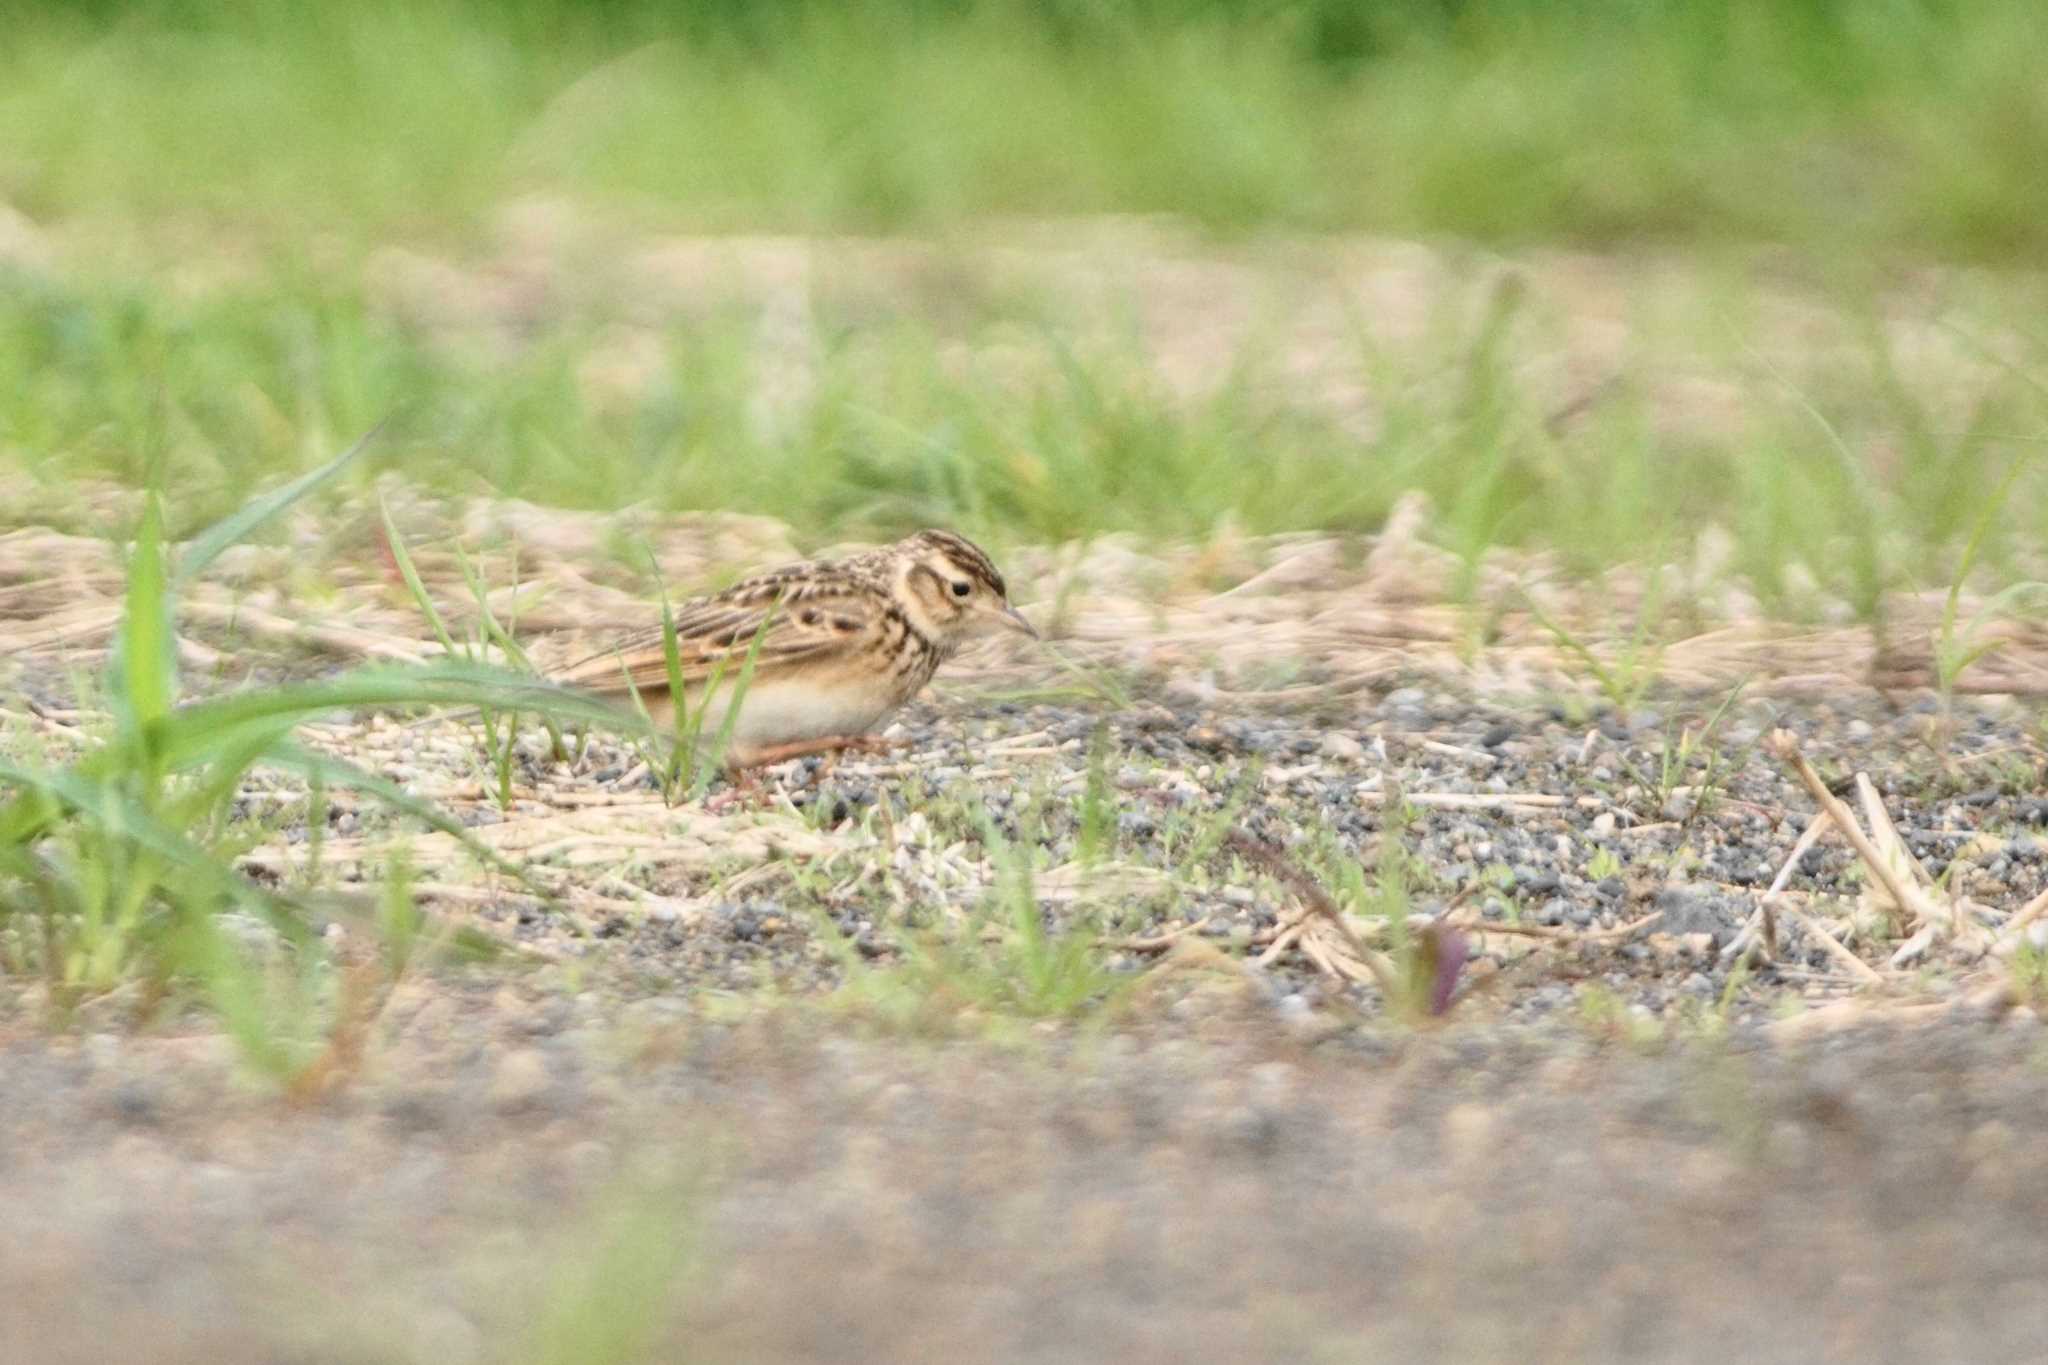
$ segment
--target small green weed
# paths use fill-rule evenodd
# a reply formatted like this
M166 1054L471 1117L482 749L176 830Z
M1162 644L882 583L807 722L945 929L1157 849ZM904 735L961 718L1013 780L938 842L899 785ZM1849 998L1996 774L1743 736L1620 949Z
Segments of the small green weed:
M259 1066L280 1073L296 1067L301 1050L270 1035L279 991L303 1002L318 993L315 926L324 920L353 920L394 953L408 912L387 896L378 906L362 907L346 897L264 886L233 867L243 837L232 812L247 775L258 766L295 774L319 791L350 788L456 839L485 861L518 876L456 821L375 775L296 744L292 731L304 721L349 708L461 704L544 709L594 722L621 719L605 707L492 670L458 668L369 670L181 703L174 645L175 590L242 534L339 474L367 446L366 438L313 474L252 504L194 540L174 566L169 559L158 498L148 497L128 560L126 602L103 689L112 731L63 766L0 763L0 933L10 945L0 962L41 975L59 1009L139 981L156 997L180 982L197 983ZM228 930L235 923L255 927L263 949L298 955L299 981L283 986ZM492 941L467 931L450 939L473 953L493 951ZM338 1030L351 1009L345 983ZM404 928L404 956L419 935Z
M1636 1012L1620 995L1601 985L1585 985L1577 993L1578 1012L1582 1025L1596 1037L1621 1043L1640 1050L1654 1049L1666 1041L1664 1025L1657 1018Z
M1554 640L1585 667L1610 705L1625 715L1636 708L1658 678L1664 645L1659 634L1662 606L1661 573L1652 572L1628 638L1619 645L1611 661L1602 659L1588 644L1545 611L1532 595L1524 594L1525 607Z
M780 603L765 612L750 641L724 706L719 726L708 750L702 743L707 713L720 695L729 661L722 656L704 680L701 705L691 706L685 682L676 623L666 584L661 582L663 662L672 715L667 758L642 750L642 759L660 778L664 797L672 804L682 798L701 799L729 748L766 637L775 619ZM635 710L652 725L651 717L629 669L625 677ZM659 584L659 566L649 557Z
M1031 837L1006 838L984 810L975 809L965 817L977 830L996 871L993 888L980 908L952 927L899 931L894 938L899 961L886 967L869 963L824 914L817 917L817 930L846 973L838 1001L895 1032L955 1032L967 1020L999 1034L1038 1020L1085 1020L1114 1005L1137 979L1113 971L1103 964L1101 922L1085 910L1070 913L1062 929L1050 929L1035 887Z
M1091 744L1086 777L1079 813L1076 856L1083 866L1093 866L1113 851L1117 827L1117 816L1110 773L1110 744L1106 727L1098 727Z
M539 675L511 630L501 624L491 606L484 578L458 546L458 564L476 605L476 623L460 641L456 640L426 589L408 549L381 497L379 507L385 546L408 591L448 657L472 664L487 663L493 648L526 677ZM484 706L478 713L484 751L494 778L494 789L501 809L509 807L513 797L513 774L517 736L517 715ZM566 753L561 733L551 718L544 717L554 754Z
M2031 943L2021 943L2008 960L2008 973L2015 995L2022 1001L2038 1010L2048 1005L2048 949L2037 948Z
M2017 459L1990 499L1979 510L1946 593L1934 647L1937 688L1945 722L1953 724L1953 701L1956 687L1967 670L2000 647L2001 641L1982 639L1984 628L1999 615L2027 600L2048 596L2048 582L2026 581L2009 584L1986 601L1966 620L1959 620L1961 595L1966 581L2025 464Z
M534 1320L520 1332L521 1348L504 1358L526 1365L583 1365L587 1362L682 1361L693 1357L673 1340L680 1300L702 1256L704 1176L694 1173L684 1177L634 1178L618 1181L559 1246L534 1305Z
M1690 790L1681 821L1681 841L1712 809L1732 774L1741 771L1764 730L1732 760L1718 740L1723 723L1750 682L1746 677L1725 695L1705 721L1698 725L1667 724L1658 749L1655 775L1646 774L1623 750L1617 749L1613 759L1646 802L1653 818L1663 818L1674 797L1684 789Z

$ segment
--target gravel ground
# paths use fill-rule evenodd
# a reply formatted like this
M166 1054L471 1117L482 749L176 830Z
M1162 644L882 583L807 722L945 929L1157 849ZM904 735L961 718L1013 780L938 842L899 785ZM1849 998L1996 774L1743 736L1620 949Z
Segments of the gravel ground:
M2034 716L2017 705L1967 707L1945 729L1933 704L1891 710L1866 697L1837 706L1766 699L1722 709L1721 698L1678 699L1625 716L1406 686L1339 712L1217 713L1164 700L1115 709L1009 703L913 708L891 732L908 747L899 760L779 769L763 801L708 823L717 841L761 840L769 866L710 855L632 863L605 849L561 881L568 893L620 868L640 902L608 900L579 926L606 943L606 965L631 964L636 990L751 989L767 974L798 989L833 984L843 971L816 931L821 914L877 963L897 961L905 930L943 929L975 913L1001 880L982 822L1014 848L1031 848L1053 924L1110 925L1122 941L1187 929L1229 950L1260 946L1300 904L1296 894L1217 847L1228 828L1273 844L1341 895L1348 871L1367 898L1382 887L1388 836L1403 853L1400 876L1413 910L1488 925L1604 935L1656 913L1643 932L1600 943L1552 945L1525 963L1532 941L1486 936L1481 966L1508 967L1481 1012L1535 1017L1572 1005L1589 979L1646 1019L1713 1004L1731 1024L1765 1024L1802 998L1834 997L1852 984L1818 942L1790 934L1771 969L1736 968L1726 949L1788 857L1814 807L1794 777L1759 747L1767 730L1786 729L1832 781L1868 771L1907 844L1931 874L1986 906L2011 910L2048 886L2048 760ZM653 803L652 780L631 773L632 756L599 748L573 771L530 769L543 828L555 828L566 794ZM1866 878L1848 847L1832 836L1806 852L1787 887L1794 901L1853 928ZM1284 1011L1339 993L1370 1017L1376 993L1344 990L1304 957L1282 955L1262 977ZM482 917L525 941L574 955L592 951L557 916L485 905ZM469 737L405 732L393 777L415 776L438 755L473 755ZM502 815L488 798L452 779L441 790L485 830ZM1920 998L1943 999L1973 977L1930 958ZM1104 871L1080 862L1092 780L1097 790ZM1142 971L1153 958L1129 949L1105 959L1115 971ZM1389 798L1398 792L1408 809L1387 836Z
M532 764L510 812L470 790L474 754L458 731L360 725L330 738L463 812L481 834L599 811L595 830L653 828L657 857L555 845L536 864L564 892L567 914L491 892L463 908L555 959L536 969L448 968L404 982L384 1012L360 1077L292 1105L238 1071L232 1047L198 1018L128 1028L120 1001L53 1032L30 986L0 983L0 1359L30 1361L1017 1360L2035 1360L2048 1325L2044 1244L2048 1040L2029 1001L1984 996L2007 973L1941 958L1861 999L1821 948L1788 932L1775 963L1734 973L1720 953L1788 854L1813 805L1756 741L1785 725L1830 778L1867 769L1916 854L1981 904L2010 910L2048 882L2036 718L2019 706L1976 706L1930 744L1931 709L1752 701L1732 706L1680 762L1666 753L1713 722L1719 699L1672 700L1624 717L1517 699L1477 700L1434 685L1400 687L1329 710L1215 713L1168 695L1123 709L954 700L906 715L901 759L778 772L760 809L669 812L601 745L573 772ZM1380 885L1394 787L1418 805L1396 838L1413 909L1596 934L1662 912L1638 932L1588 941L1483 935L1464 997L1446 1018L1417 1026L1295 953L1248 969L1295 894L1215 847L1226 824L1274 842L1341 896L1347 863ZM984 941L973 919L1000 881L969 784L1006 840L1037 848L1037 892L1056 931L1098 926L1127 944L1187 925L1221 954L1114 945L1087 958L1127 985L1114 1006L1002 1023L983 1001L903 1020L850 990L822 921L856 944L861 978L927 991L918 944ZM1823 841L1791 883L1822 919L1863 890L1847 850ZM1069 877L1089 821L1113 823L1104 872ZM371 814L339 806L327 855L340 870ZM1462 808L1432 800L1486 794L1566 802ZM956 972L991 976L1015 965L994 947Z

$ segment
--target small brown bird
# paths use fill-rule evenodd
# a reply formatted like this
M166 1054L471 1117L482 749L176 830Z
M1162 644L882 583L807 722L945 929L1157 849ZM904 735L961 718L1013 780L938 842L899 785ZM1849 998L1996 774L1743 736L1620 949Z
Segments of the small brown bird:
M718 593L680 603L674 613L680 668L691 713L703 715L699 746L710 744L722 726L749 650L760 633L759 654L740 705L724 762L738 770L801 756L876 745L867 733L920 691L942 663L974 634L1000 627L1038 638L1036 630L1008 601L1005 581L985 552L960 535L927 529L889 546L835 561L807 561L759 574ZM551 680L618 698L636 690L657 726L671 726L674 708L661 628L657 626L553 674Z

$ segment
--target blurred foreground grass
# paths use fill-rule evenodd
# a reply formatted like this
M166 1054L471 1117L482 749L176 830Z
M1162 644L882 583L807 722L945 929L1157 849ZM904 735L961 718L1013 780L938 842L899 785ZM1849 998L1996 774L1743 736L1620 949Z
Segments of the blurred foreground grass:
M81 474L167 479L195 524L396 410L388 459L414 476L573 505L740 509L786 517L816 542L948 521L993 539L1375 527L1409 488L1431 495L1437 534L1474 563L1496 543L1550 547L1576 569L1687 555L1710 528L1770 607L1798 614L1823 597L1868 613L1888 587L1941 585L2005 474L2048 434L2041 285L2016 269L2048 243L2048 94L2034 67L2048 13L2028 0L1756 0L1717 6L1516 0L1046 3L562 3L15 5L0 0L0 195L53 250L0 251L0 461L57 488ZM1354 297L1305 353L1288 317L1320 302L1282 288L1219 331L1191 386L1161 345L1239 307L1164 261L1176 315L1161 324L1142 278L1088 328L1028 279L1005 286L948 264L838 300L804 280L743 300L710 270L653 309L602 259L505 260L504 208L572 202L620 241L680 232L911 232L973 253L1023 217L1161 212L1226 235L1272 280L1298 273L1286 242L1349 229L1505 243L1665 244L1694 275L1679 319L1627 272L1594 284L1629 340L1596 370L1555 374L1574 301L1495 288L1495 261L1468 254L1400 336ZM1745 251L1787 243L1828 318L1791 324ZM2005 575L2048 490L2025 471L1982 548L1986 572ZM1993 272L1916 285L1921 259L1985 261ZM1674 424L1667 409L1704 375L1713 416Z

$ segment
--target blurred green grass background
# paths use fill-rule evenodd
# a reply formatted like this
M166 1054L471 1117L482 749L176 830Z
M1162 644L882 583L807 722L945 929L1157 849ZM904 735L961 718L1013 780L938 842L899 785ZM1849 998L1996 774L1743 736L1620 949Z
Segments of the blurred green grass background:
M1000 540L1111 531L1201 536L1226 517L1251 530L1373 527L1408 487L1431 493L1441 535L1474 561L1499 542L1552 547L1576 568L1684 553L1712 525L1774 606L1805 611L1814 592L1867 611L1886 587L1940 583L2007 468L2048 434L2036 262L2048 243L2048 10L2032 0L1294 0L876 0L856 6L813 0L527 0L305 5L164 1L0 6L0 200L58 246L56 266L0 265L0 460L53 486L79 474L174 478L192 523L234 504L253 483L306 465L393 408L407 413L391 457L416 475L569 504L732 508L787 517L817 540L945 520ZM1698 268L1692 339L1743 386L1736 418L1679 439L1652 419L1645 382L1564 427L1514 354L1543 343L1543 319L1476 286L1443 298L1427 344L1395 349L1358 339L1348 361L1377 396L1374 422L1293 398L1283 361L1252 331L1234 343L1226 382L1192 398L1158 382L1158 356L1131 336L1081 344L1057 310L1011 296L809 311L806 384L792 397L763 371L759 316L716 307L685 311L652 329L658 378L624 405L594 401L588 376L625 304L591 299L454 343L394 308L369 277L393 245L461 261L487 252L504 204L554 198L647 233L911 234L957 244L1019 222L1167 214L1215 246L1366 233L1526 249L1675 253ZM1749 356L1761 246L1801 260L1853 343L1791 373ZM1917 366L1887 330L1887 291L1928 261L1981 269L1924 316L1992 358L1967 384ZM2003 573L2048 500L2030 473L2002 511L1984 563ZM1001 345L1032 351L1024 371L957 361Z
M1267 227L1465 234L1496 240L1757 237L1837 248L1886 246L1989 259L2039 255L2048 237L2048 86L2038 76L2048 19L2032 0L1026 0L431 0L304 5L251 0L74 3L10 6L0 60L0 188L30 216L179 214L209 217L261 235L320 230L385 237L459 225L509 192L541 187L621 195L706 228L922 229L994 214L1168 212L1221 230Z

